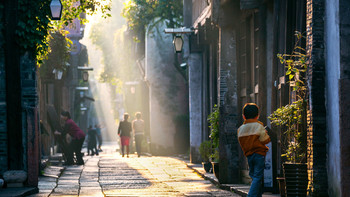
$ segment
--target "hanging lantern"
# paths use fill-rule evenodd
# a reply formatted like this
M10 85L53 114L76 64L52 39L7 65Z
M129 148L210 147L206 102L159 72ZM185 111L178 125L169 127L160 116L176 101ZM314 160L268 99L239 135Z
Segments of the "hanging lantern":
M183 44L184 42L182 38L182 36L178 35L177 34L174 38L173 42L175 51L177 53L181 53L182 51Z
M60 0L52 0L50 4L51 16L52 20L60 20L61 18L63 8L62 4Z
M83 74L83 81L86 82L88 81L89 77L89 75L87 71L84 71Z

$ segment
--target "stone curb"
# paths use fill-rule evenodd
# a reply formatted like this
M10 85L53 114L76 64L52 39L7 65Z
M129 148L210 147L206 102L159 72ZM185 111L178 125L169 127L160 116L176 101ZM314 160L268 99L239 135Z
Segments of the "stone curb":
M189 168L193 170L198 174L205 179L210 181L215 185L221 189L233 192L243 197L247 197L250 186L251 185L245 184L220 184L214 174L205 172L201 164L194 164L189 162L189 160L181 159L183 158L175 157L178 159L182 160L187 166ZM262 195L264 196L262 197L280 197L280 195L278 194L270 194L266 193Z
M0 191L0 197L22 197L27 196L33 194L35 194L39 192L39 189L36 187L21 187L19 188L1 188Z
M217 179L207 175L209 173L203 173L202 171L195 168L188 163L186 163L188 167L192 169L201 176L205 179L210 181L215 185L221 189L233 192L243 197L245 197L249 194L246 191L239 189L235 187L233 187L229 185L224 184L220 184Z
M248 195L249 185L235 185L235 186L228 184L220 184L215 176L211 173L206 173L201 164L194 164L189 162L189 160L185 160L181 158L177 157L177 159L179 159L183 161L186 165L189 168L193 170L202 177L207 180L208 180L221 189L233 192L243 197L245 197ZM244 189L241 188L246 188Z

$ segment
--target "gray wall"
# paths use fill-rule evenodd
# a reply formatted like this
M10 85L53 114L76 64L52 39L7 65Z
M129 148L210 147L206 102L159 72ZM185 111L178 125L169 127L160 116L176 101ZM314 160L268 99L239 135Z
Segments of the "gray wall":
M327 115L328 145L328 176L329 192L330 196L341 196L340 182L340 147L339 124L339 94L338 92L339 88L338 81L340 77L340 63L339 28L339 1L327 0L326 3L326 41L326 74L327 82L326 86L327 102Z
M152 149L152 153L157 154L170 154L174 149L174 138L177 132L175 118L188 113L188 96L184 79L174 65L175 63L175 56L172 42L173 38L171 34L165 34L164 30L166 27L165 21L162 22L150 24L146 34L146 55L145 59L146 65L146 79L149 83L150 107L150 133Z
M203 67L202 62L202 55L199 53L192 53L188 59L189 77L189 98L190 128L190 153L191 153L190 157L192 163L198 163L200 160L199 151L199 147L202 141L203 136L202 135L202 122L203 124L202 115L203 111L202 110L202 83L203 85L202 78Z
M220 183L224 183L228 184L235 183L239 183L239 151L240 149L237 137L238 113L237 115L238 109L237 78L237 68L238 66L236 56L237 41L235 29L231 26L220 27L220 47L219 51L220 55L219 60L220 58L220 136L219 140L220 168Z

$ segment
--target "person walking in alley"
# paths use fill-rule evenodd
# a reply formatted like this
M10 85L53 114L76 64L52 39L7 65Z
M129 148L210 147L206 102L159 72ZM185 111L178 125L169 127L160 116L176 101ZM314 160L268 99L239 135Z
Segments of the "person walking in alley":
M75 153L78 166L79 165L83 165L84 163L81 152L82 146L85 139L85 134L76 124L71 118L70 113L66 111L61 112L61 117L65 122L64 128L62 133L55 131L55 134L58 135L66 136L67 133L71 136L72 140L69 146L69 149L73 150L68 152L70 153L66 156L67 158L66 165L73 165L74 163L74 156L73 154Z
M142 143L144 135L144 120L140 119L142 118L141 112L137 112L135 115L136 117L136 121L135 119L132 123L133 132L135 137L136 149L139 158L141 155L141 151Z
M124 115L124 120L120 122L118 129L118 135L120 136L121 140L121 145L122 157L124 157L124 147L126 147L126 153L128 158L129 156L129 143L131 131L132 129L130 121L129 123L128 120L129 116L126 112Z
M92 156L96 154L97 155L99 155L97 148L97 140L96 142L97 132L95 128L94 128L90 125L88 129L88 155L90 155L90 150Z
M262 182L264 173L266 152L269 150L266 144L270 142L270 138L265 129L262 122L258 121L259 115L259 110L258 106L254 103L247 103L243 108L243 115L244 123L239 127L238 131L238 139L241 147L244 153L248 160L249 170L249 174L252 179L252 183L248 195L250 197L262 197Z
M97 132L98 146L98 151L100 152L103 150L101 149L102 143L102 139L101 126L102 125L98 124L96 126L95 124L96 134Z

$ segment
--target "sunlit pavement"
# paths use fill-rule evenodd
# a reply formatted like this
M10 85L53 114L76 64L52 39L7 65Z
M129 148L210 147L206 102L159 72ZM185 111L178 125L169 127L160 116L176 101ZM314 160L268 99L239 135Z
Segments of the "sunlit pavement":
M108 144L102 147L103 151L99 156L84 156L85 166L67 166L61 175L59 175L62 168L56 167L52 167L52 176L41 177L39 183L39 193L33 196L239 196L231 192L219 189L209 181L202 178L191 169L189 169L183 161L169 157L158 157L142 156L138 159L137 155L131 154L129 158L123 157L116 150L117 144Z

